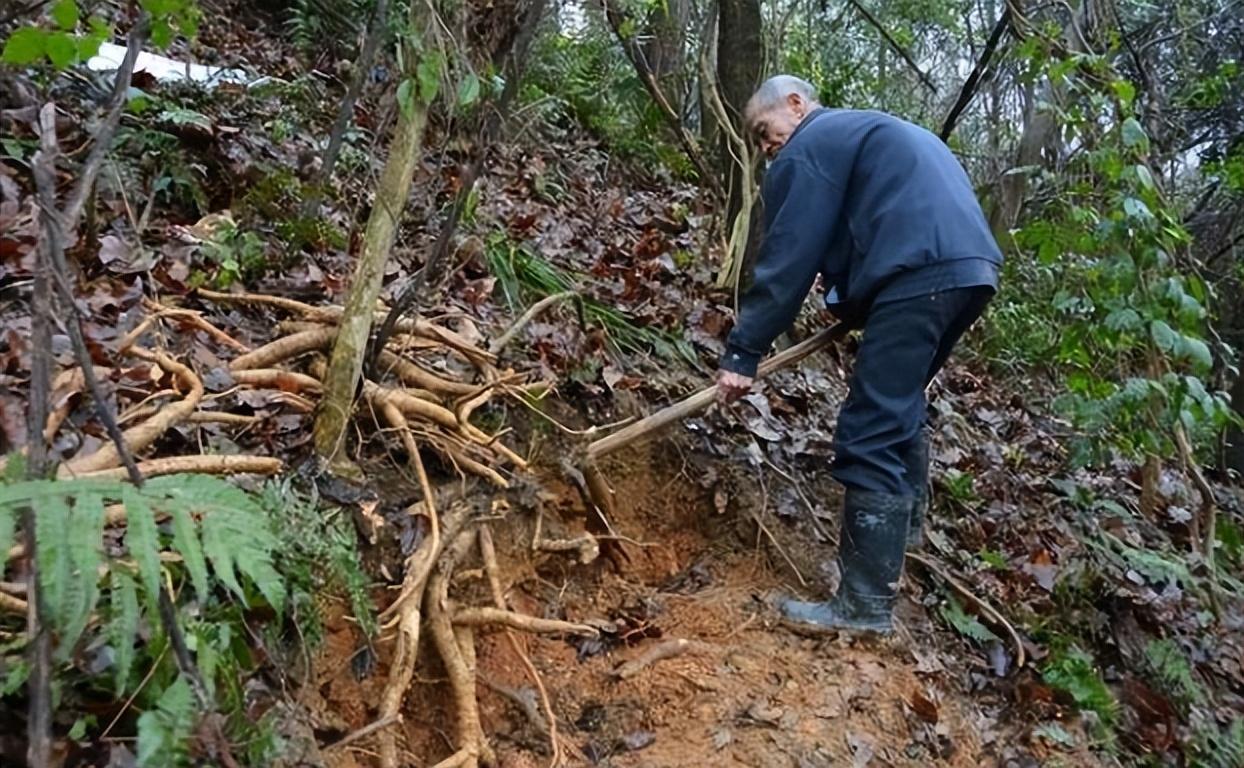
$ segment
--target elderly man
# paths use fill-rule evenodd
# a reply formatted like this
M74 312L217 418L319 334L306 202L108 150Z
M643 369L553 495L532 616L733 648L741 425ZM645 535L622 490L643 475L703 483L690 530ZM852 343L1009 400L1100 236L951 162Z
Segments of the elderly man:
M996 290L1002 257L963 168L938 137L917 126L880 112L822 108L810 83L787 75L765 81L748 103L744 119L770 161L763 190L766 226L763 246L720 365L717 392L726 403L749 391L759 362L777 336L791 325L818 275L826 291L825 307L841 320L864 330L846 400L841 407L836 428L833 476L845 486L838 560L841 581L837 594L826 603L785 600L780 608L789 621L823 628L888 633L907 546L920 546L928 495L928 450L924 433L926 388L960 337L980 315Z

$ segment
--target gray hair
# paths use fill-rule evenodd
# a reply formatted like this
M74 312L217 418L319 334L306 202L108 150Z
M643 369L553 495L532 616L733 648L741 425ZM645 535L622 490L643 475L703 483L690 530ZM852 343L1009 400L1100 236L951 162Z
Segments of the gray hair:
M792 94L797 94L811 105L819 106L816 88L810 83L800 78L790 75L782 74L767 78L749 99L744 113L749 119L777 107Z

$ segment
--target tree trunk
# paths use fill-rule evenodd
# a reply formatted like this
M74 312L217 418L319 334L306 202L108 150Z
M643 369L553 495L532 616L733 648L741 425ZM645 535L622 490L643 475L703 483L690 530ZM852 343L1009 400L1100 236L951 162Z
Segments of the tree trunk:
M323 384L323 397L314 430L315 448L320 457L337 467L348 467L343 451L346 428L352 413L375 309L382 286L385 265L408 197L414 171L419 159L427 106L415 97L412 108L400 109L398 120L366 228L362 250L351 283L350 291ZM412 3L411 8L412 29L425 30L424 18L429 13L426 3ZM413 50L407 54L407 77L415 77L419 56ZM426 35L423 40L434 40L434 36Z
M717 56L717 74L720 84L721 97L735 127L741 136L746 136L742 116L745 105L761 81L764 61L761 8L759 0L719 0L718 9L719 16ZM731 231L734 219L743 202L742 185L749 181L733 158L728 144L724 138L720 147L721 171L727 181L728 197L726 231ZM748 254L754 252L749 244Z

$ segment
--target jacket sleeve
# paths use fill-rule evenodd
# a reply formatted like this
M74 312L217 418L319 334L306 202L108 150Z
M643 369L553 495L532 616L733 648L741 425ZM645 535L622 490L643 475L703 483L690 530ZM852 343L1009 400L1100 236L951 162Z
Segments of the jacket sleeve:
M727 340L725 353L720 362L720 368L747 376L755 376L760 358L768 352L774 340L793 323L817 274L825 265L835 226L840 218L844 195L844 182L828 178L803 157L779 158L768 171L765 184L766 230L761 250L755 266L753 284L742 298L738 319Z

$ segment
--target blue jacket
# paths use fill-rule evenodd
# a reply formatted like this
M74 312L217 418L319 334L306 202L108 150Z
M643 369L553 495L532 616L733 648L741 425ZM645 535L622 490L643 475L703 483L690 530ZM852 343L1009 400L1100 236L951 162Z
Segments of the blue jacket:
M921 127L881 112L820 108L805 117L767 170L763 191L766 224L763 244L754 269L754 283L744 295L720 367L753 377L760 358L768 352L775 338L792 325L818 272L827 291L826 306L847 322L860 323L873 303L916 297L947 289L986 285L996 288L1002 257L964 170L942 141Z

